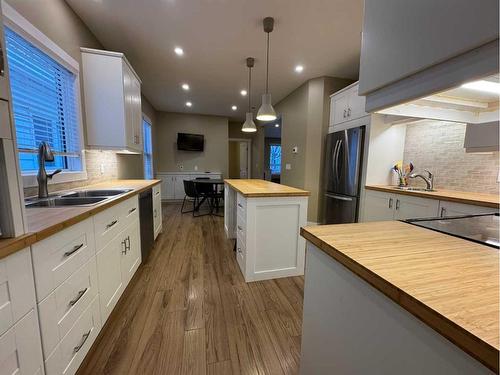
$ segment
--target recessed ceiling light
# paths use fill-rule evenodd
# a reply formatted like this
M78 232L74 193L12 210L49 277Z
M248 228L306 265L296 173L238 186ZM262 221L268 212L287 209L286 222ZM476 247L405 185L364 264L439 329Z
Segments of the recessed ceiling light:
M188 107L192 107L192 102L188 101L184 104Z
M296 66L295 67L295 72L300 73L304 70L304 67L302 65L298 65Z
M191 88L190 87L187 83L183 83L185 84L182 84L182 88L183 90L187 91Z
M230 108L234 111L238 110L237 109L237 106L235 105L234 105Z
M179 47L175 47L174 51L178 56L182 56L184 53L183 49Z
M483 80L477 80L479 81L475 81L464 84L461 86L464 88L480 91L498 94L500 94L500 84L496 82L487 81Z
M247 95L247 91L245 90L241 90L240 93L242 96L246 96Z

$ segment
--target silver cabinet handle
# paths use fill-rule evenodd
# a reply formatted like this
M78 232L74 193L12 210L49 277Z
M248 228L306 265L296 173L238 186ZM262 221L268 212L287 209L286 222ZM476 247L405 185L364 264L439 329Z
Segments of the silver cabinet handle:
M157 216L157 211L158 210L154 209L154 215L153 215L155 219Z
M118 221L119 220L113 220L112 222L106 225L106 229L108 229L114 226Z
M396 201L396 210L399 210L400 206L400 202L398 198Z
M389 200L388 207L391 208L393 207L393 198L390 198Z
M237 248L238 253L242 253L242 251L240 247Z
M80 249L84 246L84 243L80 243L82 244L76 245L74 246L73 249L64 253L64 257L65 255L66 257L71 255Z
M243 208L243 207L240 203L236 204L239 206L237 207Z
M83 346L87 340L92 330L91 328L88 332L82 335L82 340L80 344L74 347L74 353L77 353Z
M238 225L237 228L241 231L244 229L242 227Z
M130 214L134 212L135 210L136 212L136 208L135 207L131 209L128 211L128 214Z
M5 67L4 54L3 47L4 46L0 45L0 76L5 76Z
M84 290L79 291L76 297L72 300L69 303L70 306L73 306L81 299L88 289L89 288L85 288Z
M346 118L347 114L347 112L344 108L343 114L343 118Z
M446 208L444 207L441 208L440 217L445 217L446 213Z
M351 115L351 108L348 108L347 115L347 117L350 117Z
M160 193L160 191L158 191L154 194L157 195L161 194Z

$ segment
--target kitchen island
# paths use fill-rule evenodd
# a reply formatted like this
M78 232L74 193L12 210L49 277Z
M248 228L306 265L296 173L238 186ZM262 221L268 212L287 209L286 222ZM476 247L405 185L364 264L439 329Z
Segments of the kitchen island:
M457 374L488 374L498 371L499 341L499 254L497 249L401 222L392 221L307 227L301 230L301 235L308 240L304 298L304 312L301 365L301 374Z
M236 257L246 282L300 275L304 274L305 241L300 235L300 228L306 225L307 219L307 208L309 192L299 189L258 179L225 179L225 205L224 226L227 237L231 239L236 239Z

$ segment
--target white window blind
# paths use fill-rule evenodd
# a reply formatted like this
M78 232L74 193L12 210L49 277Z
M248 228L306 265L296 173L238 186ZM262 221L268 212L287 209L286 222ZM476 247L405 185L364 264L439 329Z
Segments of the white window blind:
M147 179L153 179L152 148L152 137L151 124L147 120L143 118L143 143L144 151L143 149L144 172L144 177Z
M76 87L77 76L31 43L6 26L5 31L6 46L12 96L13 114L17 138L17 146L19 151L21 170L24 172L37 170L37 152L40 142L47 141L56 155L54 163L47 163L47 169L60 168L64 170L75 171L82 170L79 118Z

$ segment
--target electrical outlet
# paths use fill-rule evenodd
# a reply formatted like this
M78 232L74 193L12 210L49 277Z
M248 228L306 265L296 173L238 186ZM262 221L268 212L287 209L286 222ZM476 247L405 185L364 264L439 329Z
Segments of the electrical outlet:
M194 167L195 172L196 171L198 171L198 167L196 164Z
M287 163L285 165L285 169L287 170L291 170L292 169L291 164Z
M100 166L100 173L102 176L105 172L105 168L103 163L101 163Z
M178 169L182 171L183 169L183 165L182 164L178 164Z

